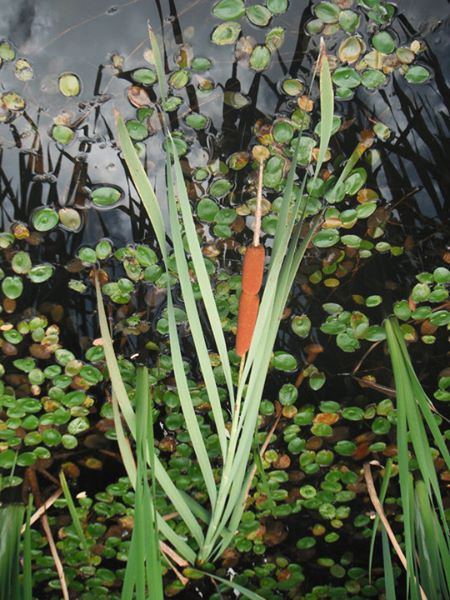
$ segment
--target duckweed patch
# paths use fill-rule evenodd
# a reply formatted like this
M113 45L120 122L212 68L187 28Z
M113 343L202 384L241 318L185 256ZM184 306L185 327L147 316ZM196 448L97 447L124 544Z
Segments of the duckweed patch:
M409 10L383 1L314 1L303 15L294 1L220 0L202 8L201 26L191 9L182 14L162 3L163 30L147 6L163 58L163 70L147 40L134 54L120 56L108 41L94 88L74 59L45 78L39 57L24 56L11 40L0 41L0 57L5 81L0 100L0 123L5 141L0 172L3 192L0 240L0 497L2 505L21 504L30 496L33 510L50 497L47 518L71 595L81 598L121 598L137 555L143 503L149 522L158 519L162 561L153 576L163 575L163 597L254 598L307 600L361 598L406 597L407 577L369 490L368 464L383 512L410 565L409 598L419 598L418 580L429 597L447 597L449 543L447 505L450 379L448 356L450 262L438 170L443 165L438 134L429 142L430 98L439 93L442 75L423 38L404 26ZM208 529L211 483L220 484L237 399L229 396L245 368L233 348L238 325L242 256L252 239L259 205L261 212L261 239L267 255L264 285L268 287L268 267L286 223L293 224L293 253L311 236L278 318L279 333L267 364L267 378L249 435L247 475L238 491L246 490L241 513L234 514L228 542L202 562L188 559L202 551L200 531ZM15 536L9 535L21 597L60 598L62 593L49 538L38 519L14 547L27 512L20 507ZM149 188L138 189L120 144L112 104L124 115L124 126L161 207L161 230L142 205ZM118 372L133 414L142 416L138 380L145 365L150 399L145 424L154 462L145 465L145 454L114 392ZM227 348L219 347L209 323L199 262L212 289L218 320ZM321 105L320 90L324 83L316 59L326 51L335 111L330 119ZM98 327L97 284L117 360L114 382L105 337ZM59 99L38 119L32 87L38 85ZM192 305L197 307L205 348L202 365L197 359ZM176 504L160 481L163 469L182 500ZM7 154L20 165L21 187L8 172ZM141 581L129 595L143 600L153 589ZM252 152L256 144L268 154L262 172ZM194 422L205 451L201 464L192 430ZM423 417L403 406L414 394ZM409 178L408 162L412 156L422 176ZM179 212L187 203L193 215L192 226ZM432 189L430 207L421 205L422 191ZM184 501L192 512L191 521L178 511ZM211 465L211 481L204 477L204 464ZM164 251L155 238L162 232ZM174 355L174 334L180 353Z

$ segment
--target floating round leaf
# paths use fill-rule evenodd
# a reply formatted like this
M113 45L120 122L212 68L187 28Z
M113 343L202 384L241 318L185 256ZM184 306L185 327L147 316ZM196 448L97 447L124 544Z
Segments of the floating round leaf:
M52 229L58 225L59 219L58 213L53 209L49 207L41 207L34 211L31 219L33 226L37 231L44 232L48 231Z
M309 334L311 329L311 321L307 315L299 315L292 318L291 325L292 331L298 336L302 338L306 338Z
M25 274L29 272L32 266L32 262L30 256L27 252L23 251L18 251L20 252L15 253L12 259L11 264L13 271L18 274Z
M179 69L171 73L169 80L169 84L172 88L177 89L181 89L185 87L189 81L190 77L189 72L185 69Z
M28 274L28 276L33 283L41 283L49 279L53 275L54 269L52 265L47 263L47 264L36 265L32 268Z
M374 69L368 69L363 72L361 79L361 82L366 88L371 89L375 89L385 84L387 79L386 75L382 72L378 70Z
M0 96L0 102L7 110L11 111L16 112L20 111L24 109L26 105L25 101L20 95L15 92L6 92Z
M58 212L60 222L60 226L69 231L77 232L81 228L82 222L81 216L79 212L72 208L61 208Z
M406 80L410 83L417 84L423 83L427 81L430 77L430 72L425 68L419 65L416 65L409 68L405 75Z
M294 356L288 353L281 351L276 351L273 356L271 361L272 367L278 370L287 372L291 372L297 370L297 361Z
M305 28L306 33L311 36L317 35L323 31L324 27L324 22L319 19L311 19L306 23Z
M371 41L374 48L378 51L384 54L391 54L396 48L396 44L394 39L390 33L386 31L380 31L373 36Z
M33 75L33 70L31 65L28 60L21 58L16 61L15 66L15 76L21 81L28 81L32 79L34 74Z
M362 42L360 38L356 36L350 36L343 41L339 47L338 52L338 56L341 62L350 64L358 60L363 50L363 46Z
M270 10L272 14L276 15L283 14L287 11L288 7L288 0L266 0L266 4L268 9Z
M94 189L91 194L91 199L94 205L100 207L110 207L118 203L122 197L122 192L117 188L109 186L102 186Z
M213 15L217 18L224 20L237 20L245 14L245 6L243 0L221 0L215 4L212 10Z
M337 229L323 229L317 233L313 239L313 244L320 248L327 248L332 246L336 244L339 240L339 233Z
M6 61L10 61L14 60L16 53L14 49L11 44L7 41L5 40L0 43L0 59Z
M272 13L264 6L257 4L249 6L246 10L246 15L250 22L259 27L264 27L268 25L272 17Z
M339 7L331 2L321 2L314 7L314 12L317 18L321 20L324 23L335 23L338 21L340 12Z
M235 171L241 170L246 167L249 162L249 156L247 152L236 152L229 156L227 163L231 170L237 170Z
M218 45L225 45L234 44L237 40L241 32L241 28L240 24L232 21L218 25L213 31L211 38L212 42Z
M343 30L349 33L354 33L358 29L360 22L360 16L355 12L351 10L343 10L339 15L339 24Z
M208 124L209 120L205 115L198 113L192 113L187 115L185 119L186 124L196 130L201 130L205 129Z
M20 297L23 291L23 283L20 277L13 276L9 276L3 279L1 286L4 294L8 299L14 300Z
M231 190L232 186L231 182L229 180L221 178L222 179L217 179L212 183L210 187L209 192L212 196L217 198L225 196Z
M358 86L361 82L361 78L358 72L354 68L348 67L339 67L334 71L332 79L335 84L340 87L345 88L354 88Z
M182 100L180 97L174 96L169 96L166 101L165 100L162 104L162 108L167 112L172 112L176 110L182 104Z
M267 46L263 45L257 45L253 50L249 61L250 67L256 71L260 72L265 70L269 67L271 60L271 53Z
M410 64L414 61L415 57L415 55L413 51L409 48L405 47L401 47L396 50L397 59L398 58L401 63L406 64Z
M52 127L51 134L52 138L57 142L63 145L66 145L73 141L75 136L75 132L69 127L64 125L55 125Z
M126 122L126 127L129 134L132 140L141 141L147 138L149 134L147 127L137 119L131 119Z
M64 96L69 97L74 97L79 95L81 91L81 85L80 80L76 74L72 73L64 73L59 76L58 81L58 86L60 91Z
M210 69L212 65L212 61L208 58L204 57L196 57L192 60L191 65L191 70L194 72L204 72Z
M282 144L286 144L290 142L294 134L294 128L290 122L284 120L280 120L273 125L272 132L275 142Z
M146 86L152 85L156 82L157 78L155 71L149 68L140 68L133 71L132 75L132 79L136 82Z
M189 147L186 141L181 137L177 136L173 136L173 140L177 154L180 157L184 155L189 151ZM173 154L173 150L172 145L166 137L166 139L163 144L164 149L168 148L170 154Z
M340 87L338 87L335 92L335 95L336 99L341 100L350 100L353 96L354 95L352 89L348 88Z
M282 27L275 27L268 32L265 37L265 44L271 52L274 52L282 46L284 42L285 36L285 29Z
M304 89L304 83L298 79L287 79L282 82L281 86L284 93L290 96L296 96L302 93Z

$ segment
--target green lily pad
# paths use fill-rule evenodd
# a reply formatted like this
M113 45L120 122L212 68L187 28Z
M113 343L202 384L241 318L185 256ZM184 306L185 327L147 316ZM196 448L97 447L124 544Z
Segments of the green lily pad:
M351 89L357 87L361 82L361 78L358 72L354 68L348 67L338 67L334 72L332 77L333 81L338 87L343 88L349 88Z
M283 14L287 11L288 7L288 0L266 0L266 4L268 9L269 9L272 14L277 15Z
M215 17L225 21L230 20L232 21L241 18L245 13L245 5L243 0L221 0L213 6L212 12Z
M131 119L126 122L126 127L131 139L137 141L141 141L147 138L149 134L147 127L137 119Z
M229 193L232 188L232 183L226 179L221 178L214 180L209 189L209 194L215 198L219 198L224 196Z
M254 70L258 72L264 71L270 66L271 58L271 53L267 46L263 45L256 45L251 54L249 61L250 67Z
M302 136L298 145L297 158L299 165L304 166L308 165L311 160L312 151L316 144L315 140L307 136ZM291 149L294 150L297 144L297 137L291 142Z
M427 81L431 76L430 72L426 68L419 65L416 65L409 68L405 75L406 80L410 83L417 84L423 83Z
M306 23L305 27L305 31L308 35L313 36L317 35L323 31L324 27L324 22L319 19L311 19Z
M238 23L232 21L228 21L217 26L213 31L211 36L211 40L214 44L219 45L227 45L234 44L237 40L241 32L241 25Z
M275 52L277 49L281 48L284 42L285 38L285 29L282 27L274 27L266 34L265 39L265 44L271 52Z
M352 99L354 93L352 89L343 87L337 87L335 91L335 96L337 100L342 100L344 101Z
M327 24L336 23L338 20L340 11L339 7L331 2L321 2L314 7L314 12L317 18L321 20L322 22Z
M292 331L301 338L306 338L309 334L312 326L311 321L307 315L299 315L292 318L291 325Z
M91 194L91 200L95 206L104 208L113 206L119 202L122 197L122 191L112 186L102 186L94 189Z
M81 91L81 83L79 78L76 74L72 73L64 73L59 76L58 80L58 84L59 90L64 96L69 97L75 97L79 95Z
M100 260L105 260L109 258L112 254L113 250L111 242L107 239L102 239L97 243L95 247L95 251L96 257Z
M20 251L15 253L12 259L11 264L13 271L18 274L25 274L29 272L32 266L32 262L29 253L24 251Z
M47 280L52 276L54 271L54 267L50 264L46 263L47 264L42 264L34 266L29 272L28 276L33 283L41 283Z
M181 97L175 96L169 96L162 104L162 108L167 112L171 112L176 111L183 101Z
M209 58L203 57L194 57L191 63L191 71L199 73L204 72L208 70L212 67L212 62Z
M178 90L184 88L188 83L190 79L189 71L185 69L179 69L173 72L172 72L169 78L169 85L173 88Z
M9 276L2 280L1 284L2 290L5 296L10 299L14 300L20 297L23 291L23 283L20 277L13 276Z
M276 351L273 356L271 362L272 367L278 370L286 372L294 372L297 368L297 361L294 356L288 353L281 351Z
M278 395L279 402L283 406L290 406L294 404L298 398L298 389L292 384L284 384L280 389Z
M396 43L394 38L389 32L385 31L380 31L373 36L371 41L374 48L378 51L384 54L391 54L396 48Z
M131 76L134 81L143 85L149 86L155 83L157 79L157 76L154 70L149 68L141 68L134 70Z
M272 13L266 7L261 5L256 4L249 6L246 10L246 15L250 22L255 25L261 27L267 26L272 18Z
M362 74L361 78L361 82L366 88L371 89L375 89L380 87L386 83L387 79L386 75L382 72L378 70L374 69L366 69Z
M14 60L16 53L14 49L10 43L5 40L0 43L0 59L1 59L8 62Z
M209 122L209 118L204 115L199 113L192 113L187 115L185 119L186 124L196 130L202 130L206 128Z
M277 122L273 125L272 132L274 139L277 143L283 144L287 144L291 141L294 134L294 128L290 122L282 120Z
M34 211L31 220L34 228L38 231L42 232L46 232L54 228L58 225L59 221L59 217L57 212L53 209L49 207L41 207Z
M329 228L331 229L323 229L318 232L313 239L313 244L317 247L322 248L326 248L331 247L338 242L340 237L337 229Z
M69 127L64 125L55 125L52 127L51 134L52 138L58 143L63 144L61 145L66 145L72 142L75 136L75 132Z
M299 95L303 92L305 87L303 82L298 79L287 79L282 82L281 86L284 93L290 96L295 96Z
M339 24L343 30L349 33L353 33L357 31L360 23L360 18L359 14L351 10L343 10L339 15Z

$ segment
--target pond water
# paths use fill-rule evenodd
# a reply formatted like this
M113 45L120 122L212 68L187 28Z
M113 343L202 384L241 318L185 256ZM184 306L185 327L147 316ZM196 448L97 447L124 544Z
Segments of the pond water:
M62 338L67 347L77 353L98 335L94 295L80 296L66 287L70 274L62 268L85 245L95 245L100 238L109 238L116 247L143 240L153 246L152 232L130 181L115 140L114 108L130 120L137 112L128 99L135 69L149 68L147 20L163 44L167 71L173 71L181 55L210 58L213 66L205 73L198 73L176 92L183 101L178 111L170 112L171 127L183 130L189 149L183 161L193 202L206 193L207 185L192 180L192 173L217 160L226 161L232 153L247 151L255 142L254 128L257 121L290 114L297 101L283 93L279 82L293 77L308 83L317 55L318 42L305 34L305 26L312 16L312 2L290 0L289 9L272 24L286 29L286 39L267 70L257 73L233 55L234 46L216 46L209 38L218 20L211 14L211 3L203 0L133 0L113 4L109 1L0 0L0 39L11 41L17 57L29 60L34 76L26 82L17 80L12 63L3 62L0 71L1 92L15 91L26 101L26 109L15 118L2 114L6 122L0 125L0 210L2 230L15 222L28 222L36 208L45 205L76 208L83 220L77 233L57 232L40 250L40 259L61 267L58 277L34 297L29 289L26 298L29 305L55 301L66 308ZM391 136L370 155L369 184L377 189L386 213L378 218L389 224L388 243L406 248L402 257L375 255L366 266L355 259L342 285L314 286L314 275L323 264L323 256L310 256L298 276L289 306L291 315L307 314L313 323L309 343L321 346L316 364L328 383L315 393L313 402L377 403L381 389L363 387L352 374L357 361L352 354L336 353L334 337L325 339L320 330L324 303L348 304L357 296L383 295L383 302L370 313L376 323L389 314L394 301L407 297L418 273L438 267L446 251L450 253L448 141L449 101L449 6L446 0L401 0L391 30L400 46L419 39L426 45L418 61L431 71L431 80L419 86L407 85L398 72L378 91L359 86L351 101L337 103L336 112L345 124L335 146L345 157L352 153L362 129L379 120L391 130ZM141 152L158 197L166 197L162 130L156 114L147 121L151 137L143 136ZM221 269L238 272L240 261L237 246L250 240L251 231L244 224L217 242L215 232L209 230L205 239L215 249ZM295 541L308 530L297 514L285 518L279 540L274 530L273 553L304 561L314 554L295 550ZM428 348L423 345L414 351L418 371L430 386L447 363L445 338ZM94 495L123 472L105 454L102 459L108 468L98 475L83 467L78 489ZM285 322L281 326L278 345L307 364L308 350ZM249 197L248 181L237 172L233 176L233 193L220 200L221 208L242 205ZM333 557L349 547L367 563L367 539L352 539L353 530L344 528ZM390 374L380 365L384 357L374 352L364 363L358 376L378 371L377 384L390 391ZM264 396L273 401L284 382L296 383L297 375L273 372L267 384ZM122 199L112 208L95 205L93 191L105 187L119 190ZM146 316L156 329L164 307L164 296L156 294L146 301ZM63 96L58 83L63 74L75 74L82 86L77 96ZM185 126L184 118L192 111L206 114L210 120L206 129L197 131ZM67 144L55 143L55 121L76 131L75 139ZM354 439L365 431L361 423L346 423L334 439ZM268 30L248 24L245 33L262 43ZM307 573L313 583L323 583L323 570L315 566ZM127 353L147 352L140 341L128 340ZM311 402L310 391L300 387L300 401ZM191 595L209 597L210 589L197 588ZM336 54L336 36L325 41ZM283 453L286 446L280 437L278 448ZM188 335L184 347L192 349ZM158 437L168 435L162 426ZM209 94L200 89L211 84ZM365 24L360 33L369 36ZM189 599L191 591L178 596ZM359 504L367 509L366 499Z

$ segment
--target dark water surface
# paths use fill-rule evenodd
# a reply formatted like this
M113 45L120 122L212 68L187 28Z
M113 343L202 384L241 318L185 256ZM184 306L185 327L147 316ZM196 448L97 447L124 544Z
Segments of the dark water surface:
M181 92L187 103L178 112L178 119L188 105L208 114L213 123L206 133L193 138L187 158L191 167L204 165L207 161L247 147L252 141L252 128L258 116L271 116L287 109L277 83L288 74L308 79L317 50L303 31L304 23L311 17L309 1L291 0L288 13L276 21L287 29L286 42L269 70L259 75L233 62L233 46L217 47L208 40L216 20L209 14L212 2L177 0L135 0L113 3L103 0L83 0L76 2L52 0L0 0L0 37L12 41L19 57L26 57L34 68L34 80L21 84L4 64L0 70L1 91L15 89L27 100L26 114L14 121L15 133L8 126L0 126L0 222L3 226L17 219L26 220L34 207L44 204L84 207L85 227L68 241L67 258L83 243L92 244L105 235L118 245L142 239L148 231L115 144L113 108L119 108L127 118L135 114L126 97L129 70L148 65L143 56L148 47L147 19L164 40L167 65L172 69L179 44L190 44L196 56L208 56L215 64L208 75L219 85L208 98L197 98L194 85ZM411 235L416 250L399 259L376 258L337 291L323 290L311 300L301 292L302 276L292 306L299 313L306 309L311 319L320 324L320 304L325 301L344 302L353 294L382 294L386 300L379 310L380 320L396 299L405 297L415 274L435 267L449 239L450 146L448 142L450 61L449 4L446 0L400 0L393 30L404 45L415 39L423 39L428 47L420 59L434 74L428 84L407 87L397 74L381 92L371 93L360 88L353 102L337 104L337 113L360 124L368 118L382 121L394 131L390 141L378 146L381 160L371 175L371 182L380 192L384 202L393 208L393 244ZM331 346L320 365L328 377L327 391L316 395L317 400L353 398L361 391L349 374L355 357L339 354L338 365ZM86 201L91 188L99 184L113 184L126 191L124 205L109 211L93 210ZM82 119L81 135L69 146L60 149L49 135L54 117L64 111L74 120ZM165 184L160 133L146 141L148 151L147 168L158 194L165 195ZM420 357L419 368L431 378L445 365L446 349L435 347ZM78 98L64 98L58 91L58 76L65 72L75 72L82 81L82 92ZM223 106L224 89L238 89L251 98L251 105L237 116ZM283 347L297 355L303 355L297 338L282 326L281 335ZM92 325L78 314L72 330L93 336ZM123 76L117 77L110 61L113 53L124 57ZM29 162L23 158L36 151L35 126L40 139L39 160ZM275 376L266 392L267 396L286 380ZM255 28L251 34L263 40L265 32ZM83 307L88 315L94 306L87 300ZM351 153L356 139L342 151ZM223 266L230 266L226 253L223 258ZM294 517L289 529L295 533ZM290 537L280 551L289 547ZM173 125L178 127L177 117L173 117Z

